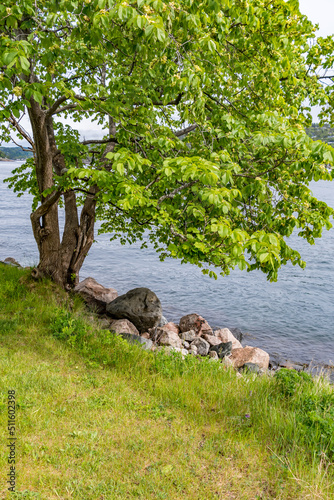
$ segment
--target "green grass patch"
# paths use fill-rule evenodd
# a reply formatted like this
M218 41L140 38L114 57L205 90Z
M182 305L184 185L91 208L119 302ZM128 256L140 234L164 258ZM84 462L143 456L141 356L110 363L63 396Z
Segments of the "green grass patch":
M17 485L15 494L9 494L5 478L0 484L1 498L36 499L192 499L256 500L287 499L330 499L334 498L333 388L326 380L283 369L274 377L249 374L239 379L234 371L225 369L218 362L187 356L184 361L179 355L147 352L100 327L97 318L87 311L78 297L70 296L48 281L37 283L29 279L29 272L7 266L0 266L0 447L0 479L8 474L7 454L7 391L15 388L17 407Z

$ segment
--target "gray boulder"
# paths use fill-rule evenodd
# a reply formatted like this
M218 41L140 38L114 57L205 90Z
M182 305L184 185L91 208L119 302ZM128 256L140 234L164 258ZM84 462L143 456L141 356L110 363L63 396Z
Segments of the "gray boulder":
M116 319L127 319L133 323L141 334L157 326L161 320L162 314L161 302L154 292L147 288L135 288L120 296L111 302L107 304L106 309L107 314Z
M117 333L128 342L132 344L138 344L145 350L151 350L153 345L153 342L149 339L144 338L140 336L133 334L123 332L125 333Z
M210 351L214 351L217 352L219 358L222 359L226 356L228 356L231 354L232 350L232 342L231 341L224 343L220 343L219 345L211 346Z
M190 347L196 346L197 350L197 353L202 356L206 356L208 353L210 348L210 344L207 341L200 337L198 337L191 343Z
M116 290L112 288L106 288L100 284L92 277L88 277L82 281L74 288L74 292L78 294L82 297L86 304L88 308L95 312L99 314L104 314L106 311L106 307L107 303L112 301L116 298L118 294Z

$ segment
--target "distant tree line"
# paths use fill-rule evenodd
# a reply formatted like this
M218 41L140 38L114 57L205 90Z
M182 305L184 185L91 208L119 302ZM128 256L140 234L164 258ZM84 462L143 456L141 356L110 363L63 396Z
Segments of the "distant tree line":
M1 145L0 150L0 158L5 158L11 160L24 160L33 156L33 153L29 151L24 151L19 147L2 147Z
M330 127L330 126L326 124L322 126L316 123L313 123L311 127L307 128L306 129L306 133L314 140L320 140L332 146L334 146L334 129Z

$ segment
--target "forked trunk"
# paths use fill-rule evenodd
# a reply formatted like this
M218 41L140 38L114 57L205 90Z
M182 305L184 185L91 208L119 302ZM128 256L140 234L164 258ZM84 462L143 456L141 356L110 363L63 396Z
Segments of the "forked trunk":
M54 191L46 197L42 196L44 191L54 186L53 172L61 176L65 165L64 157L57 149L54 136L52 122L36 103L32 100L32 105L29 111L36 148L35 156L37 181L41 198L41 205L31 215L31 220L34 236L38 246L40 259L37 267L32 271L35 278L48 277L65 288L71 290L78 282L80 269L94 240L94 230L96 201L95 196L98 191L97 186L91 186L82 209L79 222L76 196L74 190L69 190L63 193L59 191ZM60 238L58 214L58 202L61 195L64 195L65 213L65 224L62 238Z

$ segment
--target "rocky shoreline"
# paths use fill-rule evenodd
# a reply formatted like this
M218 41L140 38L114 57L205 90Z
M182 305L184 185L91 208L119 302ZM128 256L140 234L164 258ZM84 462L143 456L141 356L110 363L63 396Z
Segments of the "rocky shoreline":
M82 297L89 309L97 315L102 328L107 329L120 335L129 342L141 344L144 349L156 351L163 350L168 353L179 352L183 357L190 355L201 357L207 357L221 363L225 366L235 368L239 373L245 370L256 373L272 373L283 368L309 372L315 374L326 374L334 384L334 366L307 364L282 358L278 355L271 355L260 348L246 345L242 345L245 335L237 328L229 328L225 327L213 329L203 317L196 313L187 314L179 319L178 323L169 321L163 316L161 302L154 292L146 288L136 288L120 296L115 289L103 287L93 278L87 278L78 284L74 291ZM21 267L15 259L9 257L0 262L6 265Z

